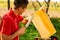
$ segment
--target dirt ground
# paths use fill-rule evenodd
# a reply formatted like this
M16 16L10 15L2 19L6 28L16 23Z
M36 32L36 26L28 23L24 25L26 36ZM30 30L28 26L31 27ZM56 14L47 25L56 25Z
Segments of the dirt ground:
M55 18L57 18L55 17L60 18L60 13L55 11L49 11L48 13L50 18L51 17ZM0 8L0 16L2 16L3 18L3 15L9 10ZM31 13L35 11L32 10L28 10L24 13Z
M50 18L51 17L55 18L57 18L55 17L60 18L60 12L53 11L49 11L48 13Z
M3 16L7 11L7 9L4 9L0 8L0 16L3 17Z

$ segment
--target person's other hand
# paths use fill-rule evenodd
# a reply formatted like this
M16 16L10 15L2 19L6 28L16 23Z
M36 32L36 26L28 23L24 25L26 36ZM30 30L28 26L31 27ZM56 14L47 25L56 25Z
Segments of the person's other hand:
M22 22L22 23L26 24L28 21L28 20L24 18Z
M46 13L46 7L42 6L41 9L42 11Z
M21 27L18 34L23 35L25 33L26 27Z

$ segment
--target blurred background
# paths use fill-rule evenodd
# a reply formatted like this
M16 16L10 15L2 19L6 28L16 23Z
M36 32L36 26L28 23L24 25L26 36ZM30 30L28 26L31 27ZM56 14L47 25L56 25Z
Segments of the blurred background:
M27 12L25 13L30 13L28 12L32 13L30 12L35 12L35 10L37 10L42 6L46 7L46 12L49 16L53 24L57 31L57 33L51 36L55 36L58 37L59 40L60 40L60 0L29 0L29 3L27 8ZM34 40L35 37L40 37L39 33L38 32L32 22L30 25L31 26L27 28L26 33L27 34L22 35L20 38L20 40ZM7 12L9 8L13 8L14 7L13 4L14 0L0 0L0 16L4 17L2 16Z

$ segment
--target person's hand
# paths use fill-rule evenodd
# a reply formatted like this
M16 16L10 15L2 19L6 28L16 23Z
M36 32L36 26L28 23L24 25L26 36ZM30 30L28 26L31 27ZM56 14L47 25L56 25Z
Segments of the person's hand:
M23 35L25 33L26 27L21 27L18 34L21 35Z
M24 18L22 22L22 23L26 24L28 21L28 20Z
M43 6L42 5L41 10L46 13L46 8L47 7Z
M4 35L2 36L2 40L10 40L12 39L8 37L10 36Z

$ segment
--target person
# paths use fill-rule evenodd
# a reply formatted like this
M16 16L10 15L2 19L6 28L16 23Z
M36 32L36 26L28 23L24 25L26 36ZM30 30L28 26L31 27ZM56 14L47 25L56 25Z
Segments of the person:
M24 26L20 28L19 27L19 22L21 22L25 24L27 23L27 20L22 17L21 15L25 10L26 9L28 4L28 0L14 0L14 8L12 10L12 8L3 16L2 23L1 31L2 35L2 40L8 40L6 39L11 40L7 37L5 36L12 36L13 35L14 36L12 40L19 40L19 36L17 35L21 35L25 33L26 27Z

